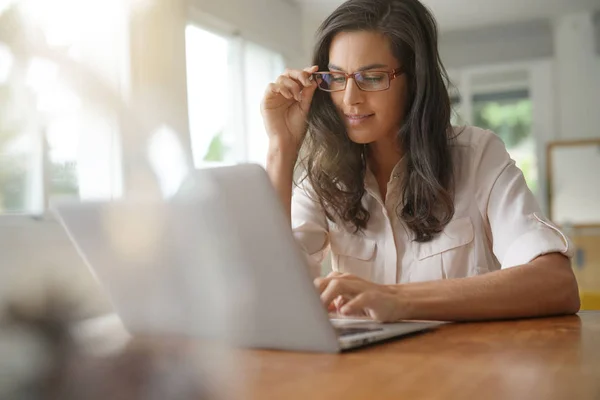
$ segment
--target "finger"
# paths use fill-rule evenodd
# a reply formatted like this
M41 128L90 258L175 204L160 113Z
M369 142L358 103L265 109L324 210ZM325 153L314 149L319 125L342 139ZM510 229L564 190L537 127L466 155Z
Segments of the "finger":
M372 310L376 308L376 295L372 292L364 292L355 297L342 306L339 312L344 315L353 315L362 313L366 309L372 309Z
M334 299L333 303L337 311L338 311L350 300L352 300L343 296L339 296L335 299Z
M286 88L292 93L293 93L294 97L297 101L301 101L302 95L301 97L301 92L303 88L303 87L300 83L296 81L291 78L283 76L280 76L277 81L280 85Z
M310 79L312 73L317 71L319 66L313 66L309 68L302 70L289 69L284 72L283 76L286 76L298 82L305 87L310 87L313 85L313 81Z
M331 271L325 278L316 278L313 282L316 288L318 289L319 293L322 293L325 289L333 277L334 278L343 276L343 274L339 272L335 271Z
M334 302L331 302L327 307L327 311L330 312L338 312L338 309Z
M305 68L304 71L305 72L309 75L310 86L307 86L316 89L318 86L317 82L314 75L313 74L319 70L318 64L314 66L307 68Z
M347 299L342 296L339 296L334 299L334 301L329 304L328 309L329 312L335 312L339 313L339 310L346 304L349 299Z
M318 65L312 65L314 66L307 67L303 69L304 72L313 73L318 71L319 67Z
M350 298L354 297L357 293L355 289L348 282L338 278L334 278L329 281L326 287L322 292L320 296L323 304L328 307L334 300L337 296L342 296Z
M317 89L317 85L315 81L314 86L302 89L301 96L300 107L304 113L306 115L307 115L311 105L312 101L312 100Z
M302 100L302 88L300 84L292 80L290 80L284 82L285 87L289 89L293 94L295 99L299 102L303 101Z
M266 98L275 96L280 95L282 95L279 84L275 83L269 83L265 91L265 96Z
M272 92L276 94L280 94L287 99L290 100L294 99L294 95L292 91L288 88L283 85L276 83L275 82Z
M326 278L322 278L320 277L313 280L313 283L315 287L319 292L320 293L323 291L326 286Z
M313 74L319 70L319 69L318 65L314 65L314 66L306 68L303 71L308 75L308 79L310 83L311 84L305 87L310 88L317 90L318 86L318 85L314 75Z
M282 76L283 77L287 77L298 83L300 86L300 91L299 95L294 97L300 102L300 107L304 114L307 115L315 92L318 86L312 75L314 72L318 71L318 64L303 70L286 70Z

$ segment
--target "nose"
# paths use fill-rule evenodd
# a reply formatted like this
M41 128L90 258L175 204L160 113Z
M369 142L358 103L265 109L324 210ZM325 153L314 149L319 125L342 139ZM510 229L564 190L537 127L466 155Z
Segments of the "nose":
M358 87L353 77L348 79L344 94L344 103L349 106L359 104L363 102L363 92Z

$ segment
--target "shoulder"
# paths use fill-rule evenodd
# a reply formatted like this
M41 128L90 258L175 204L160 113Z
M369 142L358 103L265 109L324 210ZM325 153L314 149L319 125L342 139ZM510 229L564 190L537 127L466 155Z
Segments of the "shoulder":
M489 130L471 126L463 126L461 127L453 127L453 135L450 139L450 146L454 164L459 165L463 168L478 169L483 167L487 169L497 167L501 168L509 163L510 159L504 143L497 134Z
M460 126L456 127L453 127L453 135L450 139L450 144L451 148L467 148L476 153L479 152L483 152L488 146L496 147L500 147L505 150L504 144L498 135L491 131L472 126Z
M510 157L503 142L500 137L491 131L475 127L467 126L454 128L454 136L451 140L451 151L454 173L454 181L456 193L474 193L485 202L499 176L508 171L516 172L509 168L515 163Z

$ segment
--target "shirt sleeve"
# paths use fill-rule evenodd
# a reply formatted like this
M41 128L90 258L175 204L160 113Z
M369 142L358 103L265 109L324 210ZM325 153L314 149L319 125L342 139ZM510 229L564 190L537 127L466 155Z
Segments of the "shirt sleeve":
M316 196L312 191L310 186L305 179L301 184L294 189L292 197L291 215L293 235L306 255L313 277L318 277L321 273L321 265L329 249L329 244L328 225L326 215L319 202L315 200Z
M534 196L528 187L521 171L510 157L503 142L492 132L484 131L480 140L474 166L476 191L482 215L487 216L488 230L491 234L493 250L503 269L528 263L539 256L550 253L559 252L570 258L573 256L573 247L567 237L553 224L544 217Z

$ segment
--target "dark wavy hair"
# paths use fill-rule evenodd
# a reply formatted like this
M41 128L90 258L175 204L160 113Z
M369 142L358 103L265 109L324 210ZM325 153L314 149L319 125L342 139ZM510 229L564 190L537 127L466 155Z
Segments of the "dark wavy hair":
M415 235L414 240L421 242L429 241L445 227L454 215L453 188L453 169L450 150L451 110L447 87L449 83L446 71L440 60L437 45L437 26L434 18L428 9L417 0L349 0L340 6L326 19L318 30L313 62L321 70L328 70L330 46L334 37L340 32L369 31L381 33L390 40L392 53L404 67L407 83L406 110L397 110L405 116L397 136L399 146L407 160L401 199L395 211ZM302 149L299 165L303 170L303 179L308 179L317 198L331 221L341 221L354 227L356 232L365 229L370 216L362 202L367 158L365 145L353 143L348 137L345 126L334 105L329 93L316 90L308 116L308 130Z

